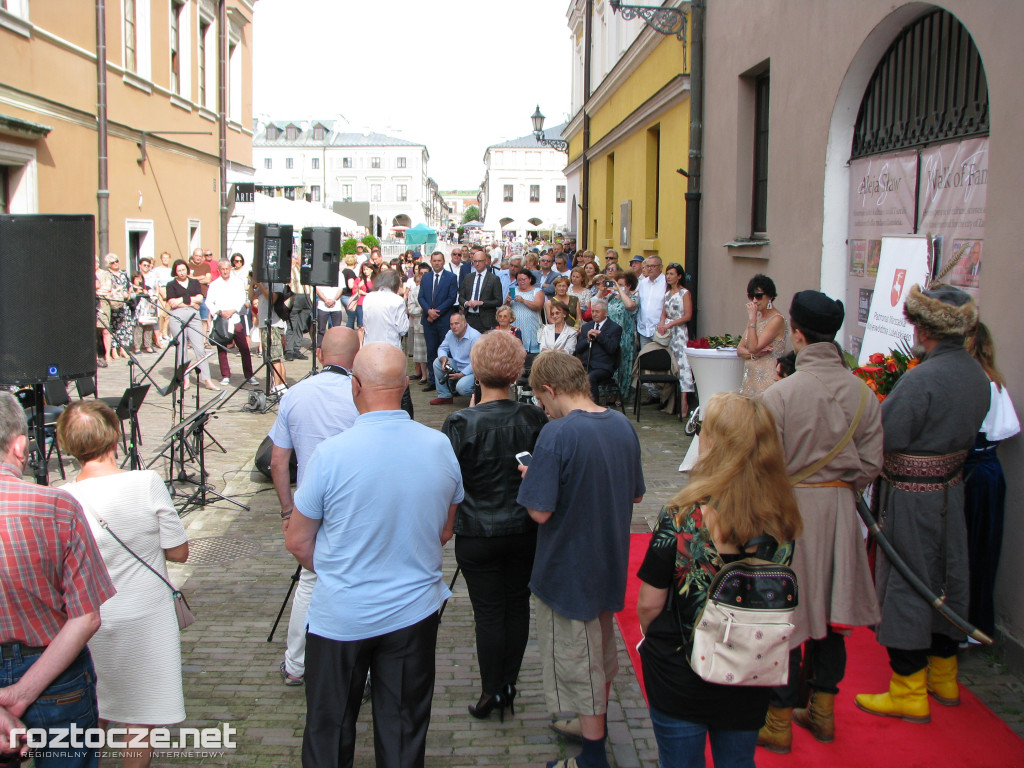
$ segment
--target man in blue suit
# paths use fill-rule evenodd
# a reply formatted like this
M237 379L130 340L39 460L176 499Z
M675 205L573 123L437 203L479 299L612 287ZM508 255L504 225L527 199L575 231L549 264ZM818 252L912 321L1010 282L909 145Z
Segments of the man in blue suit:
M599 387L601 383L613 377L622 336L622 328L607 316L607 302L602 299L592 299L590 306L593 319L582 326L578 337L575 354L583 363L590 381L592 398L596 404L599 398Z
M450 323L450 316L458 301L458 284L455 275L445 269L444 254L440 251L435 251L430 258L431 272L422 278L418 300L422 309L422 322L427 350L427 367L430 372L430 381L423 387L423 391L435 389L436 384L433 378L433 363L437 356L437 350L449 329Z

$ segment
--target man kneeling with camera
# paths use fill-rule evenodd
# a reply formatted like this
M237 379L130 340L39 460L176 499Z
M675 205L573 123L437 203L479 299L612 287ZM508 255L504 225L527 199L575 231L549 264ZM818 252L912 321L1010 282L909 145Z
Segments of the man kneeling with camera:
M433 364L434 378L437 383L437 397L430 401L430 405L444 405L453 403L453 385L455 394L469 396L472 392L475 382L470 359L470 352L474 343L480 338L480 333L468 325L463 315L458 312L453 312L450 319L450 329L438 349L438 355Z

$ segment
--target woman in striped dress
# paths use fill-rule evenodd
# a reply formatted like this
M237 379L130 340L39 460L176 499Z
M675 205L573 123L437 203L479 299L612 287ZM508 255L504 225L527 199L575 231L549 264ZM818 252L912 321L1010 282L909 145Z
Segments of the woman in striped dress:
M183 562L188 558L189 540L160 475L152 470L124 471L118 467L116 452L121 435L119 421L113 410L100 400L86 399L72 402L60 416L57 427L60 444L80 461L82 468L74 483L63 486L80 502L117 593L100 608L102 625L89 642L97 676L98 709L102 728L111 721L142 729L182 722L185 716L181 671L180 637L170 586L163 580L167 578L166 561ZM141 756L124 754L124 766L148 766L152 748L146 745ZM131 749L139 751L134 740Z

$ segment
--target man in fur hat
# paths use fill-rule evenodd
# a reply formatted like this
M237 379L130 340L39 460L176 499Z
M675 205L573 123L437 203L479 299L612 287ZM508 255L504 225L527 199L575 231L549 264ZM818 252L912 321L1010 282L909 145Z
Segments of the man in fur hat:
M977 322L977 309L969 293L938 283L926 291L913 285L905 302L904 315L914 328L917 343L923 350L922 363L902 377L882 405L885 452L879 509L881 528L913 572L937 594L944 595L948 606L956 613L966 616L968 605L967 539L963 510L962 466L990 405L989 382L982 368L964 348L964 339ZM887 693L857 695L857 706L870 713L921 723L930 721L928 692L942 705L953 706L959 703L956 650L964 634L939 615L899 574L879 550L875 582L883 616L876 637L887 648L893 673Z
M795 294L790 309L790 323L796 358L796 373L768 388L761 397L776 419L790 477L796 480L795 494L805 528L794 548L793 567L799 580L800 592L791 639L790 674L788 685L773 688L766 724L759 734L758 743L776 753L789 753L792 740L792 721L808 729L818 741L831 742L834 737L833 703L846 668L845 636L849 627L874 625L880 617L856 511L854 493L874 480L881 469L883 439L880 404L864 383L846 368L834 338L844 322L844 304L818 291L806 290ZM793 709L798 703L802 645L806 641L809 653L805 665L811 696L807 709Z

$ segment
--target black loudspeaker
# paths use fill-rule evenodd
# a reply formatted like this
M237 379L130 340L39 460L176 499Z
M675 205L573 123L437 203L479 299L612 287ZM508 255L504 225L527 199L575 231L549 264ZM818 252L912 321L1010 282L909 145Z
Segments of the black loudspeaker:
M15 215L0 215L0 386L20 386L44 382L51 379L68 379L94 376L96 369L95 224L93 215Z
M264 224L256 223L255 228L254 257L254 275L257 282L290 284L293 243L293 229L291 225Z
M300 283L304 285L317 286L337 286L340 268L341 227L308 227L301 230L301 241Z

